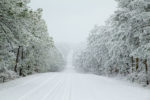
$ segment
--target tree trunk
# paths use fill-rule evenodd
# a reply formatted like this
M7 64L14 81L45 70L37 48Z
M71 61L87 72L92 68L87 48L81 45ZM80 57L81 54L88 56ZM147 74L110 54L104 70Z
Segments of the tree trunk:
M17 72L17 65L19 61L19 55L20 51L20 47L19 45L17 52L16 60L16 64L14 68L14 71Z
M19 76L23 76L22 69L23 71L23 65L22 65L19 71ZM21 59L23 62L24 57L23 48L23 46L20 47L22 48L21 55Z
M23 61L24 57L23 46L22 47L22 53L21 58Z
M131 60L132 65L131 66L132 68L131 69L133 74L134 68L134 59L132 55Z
M19 76L20 76L24 75L22 73L22 68L20 68L19 72Z
M145 67L146 75L148 75L148 68L147 59L144 60ZM147 78L146 84L149 85L149 80Z
M145 69L147 75L148 73L148 68L147 59L145 59L144 63L145 65Z
M139 58L136 58L136 71L138 71L139 65Z
M4 84L5 80L5 77L4 76L2 78Z

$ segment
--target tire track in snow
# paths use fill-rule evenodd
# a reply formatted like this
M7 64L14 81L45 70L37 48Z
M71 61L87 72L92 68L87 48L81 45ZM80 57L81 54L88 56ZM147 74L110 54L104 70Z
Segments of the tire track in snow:
M67 78L66 79L64 92L62 100L71 100L71 92L72 94L71 90L72 92L72 88L71 75L70 74L66 74L67 76L66 75Z
M71 81L72 77L70 75L70 84L69 95L68 99L69 98L68 100L71 100L72 94L72 79Z
M25 100L42 100L42 99L48 92L50 90L54 87L57 82L58 84L59 79L58 81L58 77L54 78L53 79L49 81L44 85L36 91L28 95Z
M40 77L33 81L25 85L25 84L22 86L23 85L19 86L18 86L6 89L2 91L0 91L0 99L1 100L1 98L5 98L2 100L19 100L17 99L21 97L21 96L29 91L31 91L32 87L34 89L35 88L39 85L38 82L39 84L41 80L43 82L44 81L49 77L52 77L57 75L55 74L51 75L51 76L48 74L43 76L42 74Z
M47 82L48 83L44 85L36 91L28 95L25 99L26 100L42 100L45 96L46 95L50 92L48 91L52 91L55 90L55 86L57 88L58 85L57 84L61 83L61 82L63 78L59 75L60 76L58 76L55 78Z
M64 82L65 82L65 80L64 81L65 77L63 76L62 78L60 78L59 82L58 81L56 85L53 87L53 89L51 89L49 91L47 91L47 94L42 98L42 100L55 100L56 97L59 97L57 96L59 93L58 92L60 92L61 89L64 87ZM60 95L59 95L60 96ZM57 100L57 99L56 100Z
M59 75L54 75L47 80L43 79L44 80L46 81L44 81L38 86L37 86L24 95L19 98L18 100L29 100L27 98L28 96L34 94L32 93L36 93L36 91L37 91L41 88L46 84L50 82L49 81L57 77Z
M68 80L68 76L67 78L66 74L62 74L64 75L64 82L62 86L62 87L55 91L56 92L52 94L54 95L49 99L52 100L64 100L64 96L66 93L66 89L68 89L68 83L67 85ZM61 95L60 96L60 94L61 94Z
M31 83L41 78L43 76L40 76L36 77L32 79L29 80L31 81L28 81L19 85L8 88L2 89L0 92L3 92L7 90L8 89L13 89L22 87Z

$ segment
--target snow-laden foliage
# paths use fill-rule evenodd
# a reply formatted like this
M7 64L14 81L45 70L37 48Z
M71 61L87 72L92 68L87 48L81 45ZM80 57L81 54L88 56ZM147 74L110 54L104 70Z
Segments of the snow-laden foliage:
M42 9L38 9L37 11L34 11L27 6L27 4L31 1L27 0L0 0L0 77L2 81L9 79L15 78L17 76L24 76L37 72L55 71L59 71L63 69L64 63L63 57L62 56L59 52L54 45L53 40L49 35L47 29L47 27L45 21L41 18L42 14Z
M82 70L104 75L113 76L119 75L124 76L133 81L135 81L139 83L146 84L148 85L150 81L150 63L149 65L150 59L150 43L149 45L150 39L150 1L148 0L116 0L118 3L118 9L106 22L105 26L96 26L91 32L89 36L88 41L87 47L83 50L76 56L74 60L76 68Z

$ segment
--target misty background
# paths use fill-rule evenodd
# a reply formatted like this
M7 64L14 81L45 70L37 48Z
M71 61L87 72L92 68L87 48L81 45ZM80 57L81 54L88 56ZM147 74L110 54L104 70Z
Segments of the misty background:
M43 17L46 22L48 26L48 30L51 37L52 36L55 42L58 43L76 44L81 42L85 42L87 37L88 37L90 30L96 25L103 25L105 22L115 10L117 7L117 3L113 0L70 0L31 0L30 7L35 10L38 8L42 8L43 10Z

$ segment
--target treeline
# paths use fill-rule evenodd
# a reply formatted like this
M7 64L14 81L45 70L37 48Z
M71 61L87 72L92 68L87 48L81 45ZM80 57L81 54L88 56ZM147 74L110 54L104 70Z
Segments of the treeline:
M91 32L88 39L87 47L83 50L77 53L75 54L77 54L74 58L74 64L78 70L86 72L91 72L97 74L109 76L121 76L126 77L133 82L136 82L141 84L148 85L150 84L150 2L147 0L116 0L118 3L118 8L115 12L106 22L105 26L95 26L95 27Z
M42 14L42 9L38 9L37 11L33 11L27 4L31 1L27 0L0 0L0 82L15 78L20 76L24 76L39 72L57 71L61 71L64 67L65 63L63 58L61 54L56 48L53 41L52 37L50 37L48 33L47 28L45 21L41 18Z

